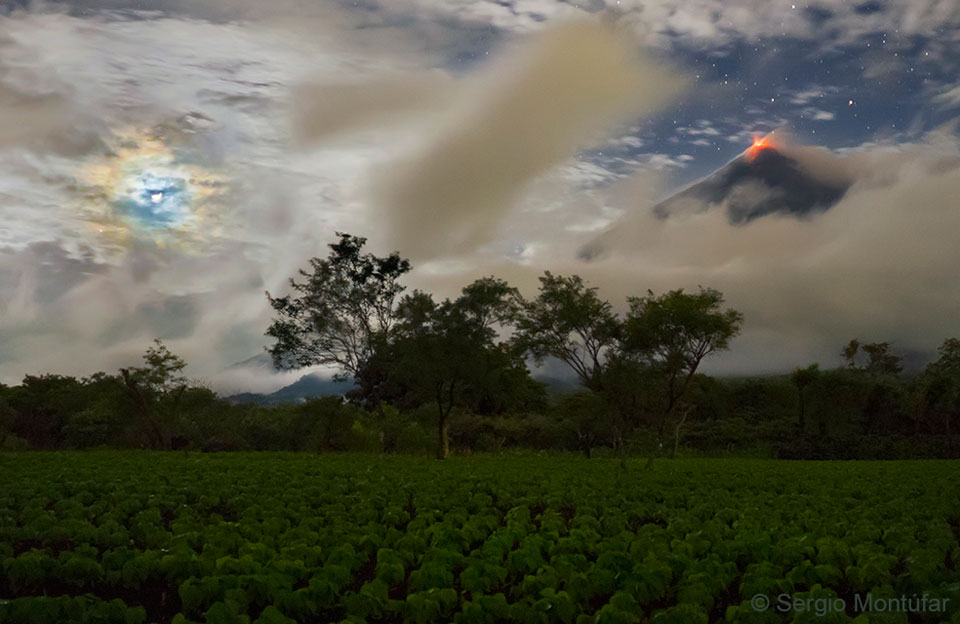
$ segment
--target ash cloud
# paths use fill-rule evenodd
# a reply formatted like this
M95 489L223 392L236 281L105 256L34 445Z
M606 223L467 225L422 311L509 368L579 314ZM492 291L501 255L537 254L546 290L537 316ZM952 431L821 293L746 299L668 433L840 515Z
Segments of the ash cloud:
M732 225L722 209L694 210L674 218L660 219L645 206L638 206L615 187L592 210L617 202L626 215L604 236L607 254L592 262L577 261L573 256L584 238L566 234L557 245L543 237L537 253L522 263L475 259L480 268L429 277L448 286L491 273L511 279L526 295L534 295L542 270L583 276L621 310L626 296L702 285L721 289L730 305L745 313L744 331L731 350L711 362L708 370L715 374L778 373L815 360L827 366L839 365L839 348L851 338L891 341L898 351L931 354L946 337L957 336L956 312L960 307L960 293L955 286L955 267L960 266L960 247L955 242L960 222L955 200L960 190L960 143L953 132L931 134L922 142L900 145L871 145L842 154L819 148L794 148L810 169L851 178L852 184L846 195L827 211L805 221L781 215L766 216L742 225ZM571 214L557 211L543 218L561 222ZM568 210L583 213L583 203Z
M443 115L441 128L411 155L386 166L377 181L376 198L389 220L395 246L416 257L425 259L465 249L472 249L490 240L527 184L621 122L652 112L678 95L684 81L650 59L641 58L628 37L607 25L596 22L573 22L546 31L511 54L503 56L487 73L463 86L453 109Z

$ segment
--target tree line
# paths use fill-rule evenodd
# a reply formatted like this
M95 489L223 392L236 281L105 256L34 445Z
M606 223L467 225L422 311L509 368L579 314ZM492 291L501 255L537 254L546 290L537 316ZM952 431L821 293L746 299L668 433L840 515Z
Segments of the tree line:
M444 459L449 453L449 418L456 406L467 406L478 412L523 408L540 393L525 360L529 356L539 363L551 356L570 367L585 390L597 395L597 409L615 415L610 424L615 446L621 450L625 434L638 427L652 428L661 444L669 424L686 416L683 399L703 358L726 347L740 331L742 314L722 307L723 297L718 291L701 288L695 295L677 291L628 298L629 312L621 316L578 276L564 277L546 272L540 279L539 295L529 301L502 279L483 277L464 287L458 299L439 301L421 290L405 295L401 279L412 267L396 253L382 258L362 251L365 239L342 233L326 259L316 258L289 283L293 294L281 297L267 295L277 317L266 333L276 341L269 349L277 368L329 365L339 368L341 377L352 377L360 388L353 396L375 411L385 404L400 407L432 403L436 406L437 456ZM591 426L578 433L587 455L596 440Z
M816 364L796 369L791 375L741 379L714 379L698 372L704 359L729 347L742 328L743 314L724 306L723 294L710 288L629 297L622 315L579 277L543 273L536 296L528 299L503 280L487 276L464 287L457 298L439 301L421 290L407 293L402 281L412 265L397 253L382 257L364 252L365 238L339 233L326 258L315 258L290 281L289 295L266 295L276 317L265 334L273 340L268 350L277 368L288 369L325 365L356 385L346 398L328 397L282 406L234 405L183 376L186 363L158 340L145 352L143 365L81 379L56 375L27 376L19 386L0 387L0 448L82 448L102 446L219 450L238 449L428 451L445 458L452 450L485 451L507 448L578 449L588 456L598 452L666 454L683 452L756 454L798 458L960 456L960 445L954 441L960 414L960 340L945 340L938 357L920 375L903 376L902 362L888 343L849 342L841 352L845 366L824 371ZM563 363L577 380L578 390L557 395L532 377L528 361L540 364L549 359Z

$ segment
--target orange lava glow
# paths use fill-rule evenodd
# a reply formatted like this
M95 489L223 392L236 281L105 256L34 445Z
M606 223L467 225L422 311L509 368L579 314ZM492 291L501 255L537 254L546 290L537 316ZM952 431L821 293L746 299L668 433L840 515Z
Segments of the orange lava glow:
M762 138L754 137L754 142L745 152L748 161L753 161L760 152L765 149L772 149L775 147L773 143L771 135L768 135Z

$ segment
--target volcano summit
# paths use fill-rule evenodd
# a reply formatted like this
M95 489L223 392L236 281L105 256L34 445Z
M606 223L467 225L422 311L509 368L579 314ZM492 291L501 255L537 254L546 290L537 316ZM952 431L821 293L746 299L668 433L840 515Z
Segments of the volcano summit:
M794 147L783 147L768 136L762 139L755 139L754 144L739 156L711 174L653 206L652 211L658 218L663 219L715 209L725 210L731 225L741 226L761 217L778 214L804 219L827 210L844 197L853 180L843 172L824 167L820 157L815 157L816 148ZM583 259L593 259L603 252L608 241L609 231L582 248L578 255Z
M654 206L654 213L664 219L676 212L694 209L706 210L716 205L724 206L732 224L744 224L756 218L771 214L786 214L801 218L828 209L843 197L849 187L849 182L823 179L814 175L796 158L765 140L759 140L741 155L709 176Z

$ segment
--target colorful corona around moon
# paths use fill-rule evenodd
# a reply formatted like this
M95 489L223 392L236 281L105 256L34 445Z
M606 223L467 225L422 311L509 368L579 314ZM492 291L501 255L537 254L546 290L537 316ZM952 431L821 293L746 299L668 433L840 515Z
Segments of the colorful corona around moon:
M162 246L173 244L192 244L218 235L223 225L222 210L217 210L226 185L225 178L188 160L182 151L168 145L161 134L137 129L125 129L113 133L109 141L107 154L90 161L78 172L77 179L85 193L81 213L93 227L96 235L122 245L133 240L151 240Z

